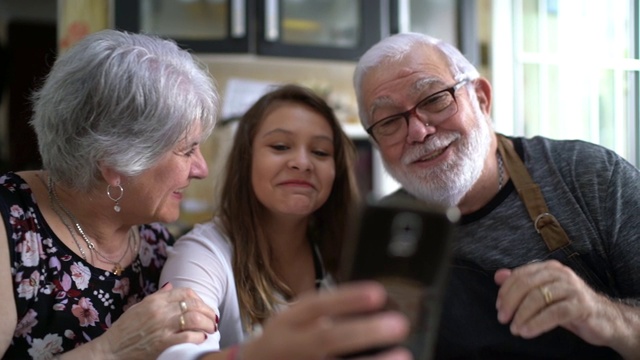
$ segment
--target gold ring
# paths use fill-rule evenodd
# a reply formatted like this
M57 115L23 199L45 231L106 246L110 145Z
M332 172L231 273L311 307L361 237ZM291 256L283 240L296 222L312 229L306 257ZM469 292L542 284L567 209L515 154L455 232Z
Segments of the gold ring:
M182 313L185 313L186 312L188 308L187 309L187 305L185 301L180 301L179 304L180 308Z
M553 296L550 290L545 286L543 286L539 288L539 289L544 299L546 305L550 305L551 304L553 300Z
M180 330L183 331L185 330L186 323L185 325L185 319L183 315L182 314L179 316L179 320Z

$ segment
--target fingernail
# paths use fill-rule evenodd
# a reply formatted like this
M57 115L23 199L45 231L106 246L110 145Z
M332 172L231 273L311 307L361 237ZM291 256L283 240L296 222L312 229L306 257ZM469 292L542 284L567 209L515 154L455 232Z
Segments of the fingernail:
M498 311L498 315L497 318L499 322L504 324L506 321L504 312L500 311Z
M510 327L510 332L511 330L512 335L517 336L521 335L520 334L518 327L516 325L512 324Z
M169 284L169 282L166 282L160 287L163 288Z

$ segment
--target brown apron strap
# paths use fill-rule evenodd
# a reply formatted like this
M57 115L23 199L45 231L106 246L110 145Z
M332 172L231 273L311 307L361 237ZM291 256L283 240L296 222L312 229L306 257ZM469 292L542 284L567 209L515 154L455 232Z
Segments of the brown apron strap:
M549 250L553 251L570 244L569 238L555 217L549 211L543 196L538 185L532 179L522 161L513 147L512 143L505 137L501 134L497 134L498 140L498 149L503 159L512 181L532 220L536 230L542 237Z

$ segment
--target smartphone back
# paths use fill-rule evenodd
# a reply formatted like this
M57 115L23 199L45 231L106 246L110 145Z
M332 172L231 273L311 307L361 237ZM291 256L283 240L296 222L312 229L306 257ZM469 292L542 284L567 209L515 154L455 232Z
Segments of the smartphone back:
M412 351L415 360L423 360L430 359L434 351L441 308L451 256L453 234L460 214L457 208L441 208L427 205L410 197L382 203L370 203L362 208L353 226L349 243L344 247L340 278L350 280L374 279L380 282L386 287L389 297L388 307L401 311L411 320L411 333L405 345Z

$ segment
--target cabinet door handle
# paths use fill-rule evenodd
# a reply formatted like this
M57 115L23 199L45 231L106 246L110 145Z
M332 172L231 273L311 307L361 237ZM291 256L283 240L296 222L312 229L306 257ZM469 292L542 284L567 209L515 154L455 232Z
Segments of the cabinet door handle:
M398 0L398 16L399 32L401 33L410 31L411 27L410 4L410 0Z
M265 40L274 42L279 40L279 11L278 4L279 0L265 0Z
M231 36L234 38L242 38L246 36L246 25L245 21L246 7L246 0L231 0Z

